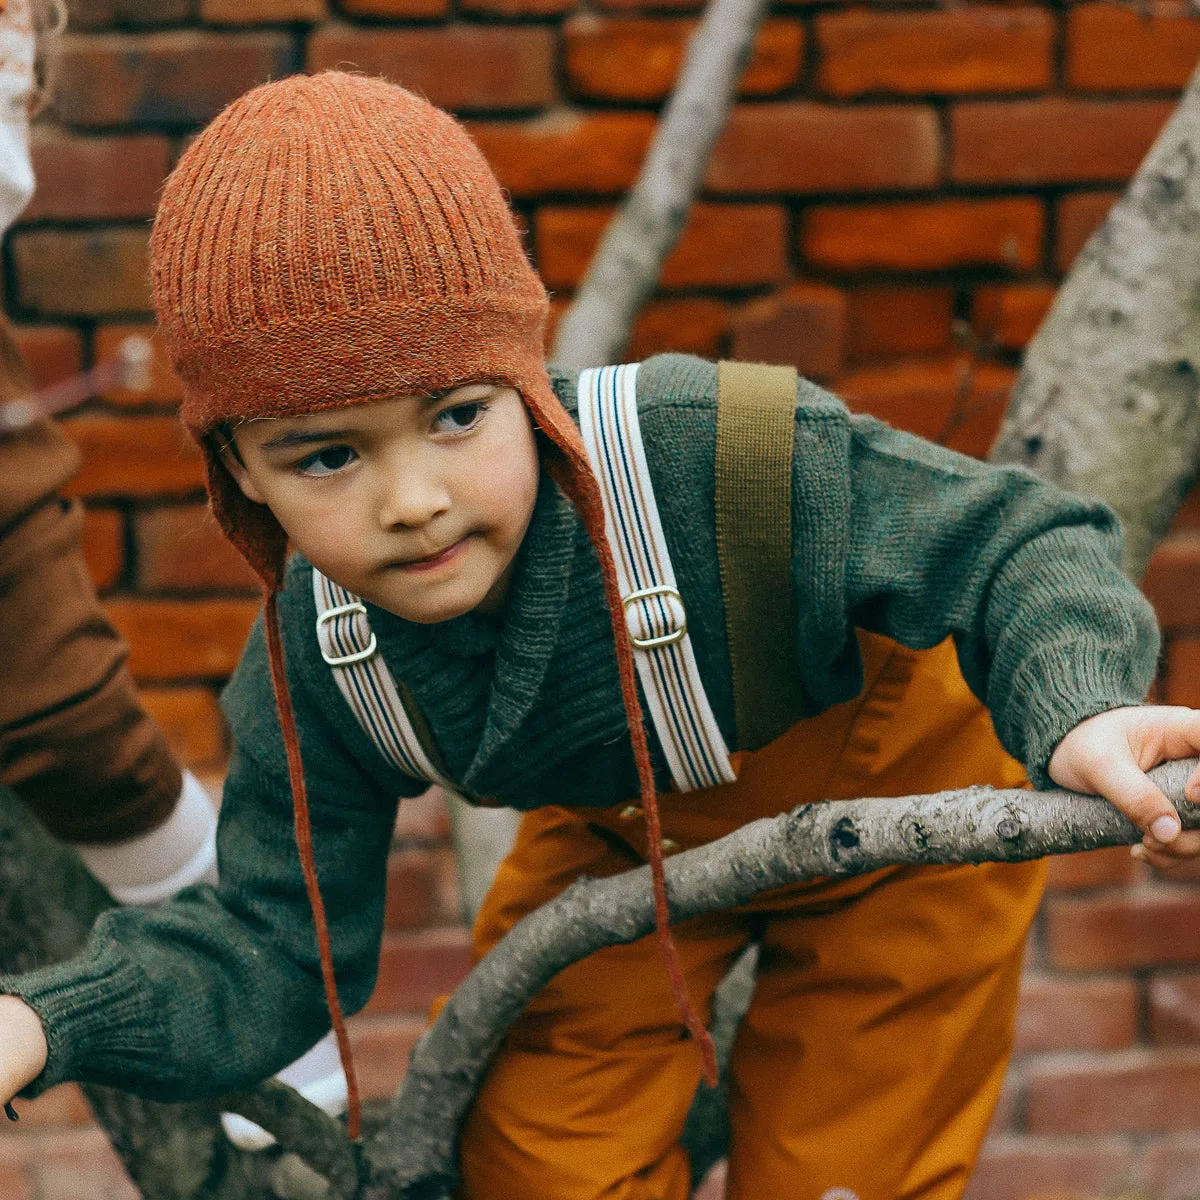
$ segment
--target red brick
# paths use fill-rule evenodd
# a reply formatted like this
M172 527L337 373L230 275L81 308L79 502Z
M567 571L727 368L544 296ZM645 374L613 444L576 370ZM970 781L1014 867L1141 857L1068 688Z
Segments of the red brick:
M98 591L102 591L113 586L121 576L124 566L125 551L124 544L124 517L116 509L94 508L86 511L83 528L82 548L91 580Z
M1018 1117L1020 1096L1019 1073L1015 1071L1010 1071L1003 1082L998 1100L989 1127L988 1136L993 1136L1003 1131L1013 1128Z
M87 316L147 311L151 308L146 259L148 232L142 229L104 228L91 230L43 230L16 232L10 238L19 305L43 313L56 315Z
M223 762L229 753L225 722L213 690L201 687L177 688L143 688L139 694L143 705L163 730L173 751L180 760L190 767L201 767Z
M1170 533L1200 530L1200 485L1192 487L1181 503L1176 513L1171 526Z
M718 357L730 324L730 307L717 299L701 297L650 300L635 320L627 355L630 361L639 361L654 354L670 351L694 354L710 358Z
M731 308L726 302L709 297L681 297L649 300L637 315L625 355L627 361L640 361L655 354L667 352L689 353L709 358L720 358L731 323ZM564 296L553 296L551 300L545 340L547 357L553 358L552 352L560 321L572 302Z
M1131 1146L1122 1138L1063 1139L1004 1134L990 1138L981 1155L964 1200L1094 1200L1098 1197L1124 1194L1135 1162Z
M119 25L140 26L169 25L188 20L192 14L192 0L68 0L69 21L71 29L93 29Z
M575 0L461 0L459 7L463 12L479 15L507 18L558 16L570 11L575 7Z
M951 177L955 182L973 184L1044 184L1082 182L1122 182L1132 175L1174 108L1173 103L1153 100L1092 100L1051 97L1019 101L960 103L951 110Z
M962 355L946 358L904 361L892 364L859 368L840 376L833 389L844 398L852 409L869 413L897 427L946 444L960 451L981 457L986 455L1005 412L1014 377L1013 371L988 362L972 365L967 357Z
M213 590L258 592L257 576L225 536L205 505L159 507L139 514L134 518L139 588L148 591L194 591Z
M329 14L327 0L200 0L200 17L205 23L229 25L260 25L296 22L313 23L326 19Z
M976 336L985 344L1016 350L1023 349L1040 327L1056 295L1056 289L1048 284L1033 283L989 286L978 289L974 297L972 307L972 322Z
M375 28L328 25L315 32L308 45L308 69L315 71L348 64L367 73L384 75L443 107L460 110L537 109L554 103L557 93L554 75L554 34L549 28L526 26L482 26L460 25L421 29Z
M470 939L466 929L446 928L413 933L385 933L380 958L378 982L374 994L364 1011L373 1014L388 1012L425 1012L438 997L453 991L466 976L471 966Z
M1135 982L1130 978L1083 980L1073 980L1027 974L1023 980L1016 1029L1015 1051L1019 1053L1055 1050L1101 1050L1122 1048L1133 1045L1137 1039L1137 990Z
M1060 272L1066 272L1095 230L1101 225L1120 196L1118 191L1072 193L1061 197L1057 203L1056 226L1055 265Z
M291 36L281 31L226 34L195 30L176 30L135 36L126 34L63 35L57 48L58 74L53 99L55 111L67 124L94 127L128 124L191 125L209 120L230 101L259 83L289 74L295 69Z
M1195 1200L1200 1173L1200 1135L1193 1133L1168 1135L1147 1148L1145 1158L1145 1182L1154 1200Z
M382 17L394 19L433 19L445 16L449 11L449 0L339 0L339 8L348 15Z
M398 810L394 836L398 843L426 845L446 844L450 836L450 823L444 795L440 788L432 788L420 796L403 800Z
M820 15L815 23L818 52L817 86L840 98L875 92L908 95L1032 91L1044 89L1052 83L1055 24L1050 13L1034 9L975 6L966 9L923 12L882 12L855 10Z
M150 363L148 385L145 389L111 388L101 394L109 403L125 407L141 407L149 405L174 408L183 398L182 384L169 363L166 348L155 326L149 323L117 323L97 326L94 342L94 359L97 363L118 357L124 340L130 336L147 339L154 353Z
M69 486L70 494L87 496L153 497L193 493L204 485L200 453L177 420L169 417L119 417L88 415L61 422L62 428L80 447L83 457L83 468Z
M49 1134L41 1138L31 1165L31 1174L38 1200L139 1200L141 1194L132 1184L102 1130L98 1126Z
M1134 862L1127 847L1113 847L1094 851L1052 856L1048 861L1047 890L1058 892L1121 885L1132 881L1135 875Z
M72 327L47 325L12 325L11 330L34 387L41 388L64 379L82 370L83 356L83 341L78 331Z
M1139 967L1200 962L1200 890L1152 885L1116 896L1082 897L1051 896L1044 906L1047 949L1051 963L1061 970L1121 970Z
M924 105L890 105L838 107L802 102L780 102L737 106L709 162L705 186L718 193L791 193L884 191L926 188L937 184L940 175L941 136L935 111Z
M1169 971L1157 973L1151 979L1148 993L1150 1030L1154 1041L1163 1044L1195 1043L1200 1041L1200 972Z
M1190 707L1200 707L1200 636L1175 634L1167 642L1164 702L1168 704L1181 704Z
M664 287L713 287L738 288L779 281L787 276L787 216L781 205L732 205L699 203L693 206L677 243L663 264L660 283ZM540 274L550 288L571 288L580 283L614 211L610 208L594 206L546 207L537 211L535 243Z
M630 101L655 101L667 96L673 87L696 21L665 18L620 18L582 14L566 21L564 62L572 92L585 98ZM795 85L803 63L804 31L799 22L775 19L763 23L753 44L751 56L740 82L740 95L772 95Z
M388 929L416 929L431 925L461 924L462 915L457 880L457 868L453 852L448 846L434 849L406 848L397 850L389 860L385 920Z
M950 287L922 288L886 286L874 286L857 289L849 293L847 332L847 353L852 362L901 355L931 354L951 350L953 343L954 294Z
M655 128L655 118L647 113L594 113L562 111L524 122L472 122L468 127L503 186L518 198L560 193L608 194L625 192L634 182Z
M815 379L830 380L841 370L845 355L845 335L847 316L846 296L841 291L824 285L795 284L772 295L751 301L734 318L732 352L734 359L792 365L802 374Z
M1154 606L1159 621L1165 630L1200 627L1200 530L1170 534L1154 551L1141 585L1144 592Z
M412 1050L425 1030L426 1022L420 1018L387 1016L356 1016L347 1022L360 1089L365 1100L382 1100L392 1096L403 1081Z
M156 207L158 190L170 167L170 146L166 138L155 135L140 135L99 137L74 135L55 127L41 124L34 126L31 143L37 189L21 220L118 220L152 216Z
M836 271L883 270L940 270L969 266L994 266L1012 270L1030 270L1040 262L1044 235L1044 214L1041 202L1029 196L997 199L955 199L926 202L902 202L857 206L818 206L805 211L799 233L799 249L807 260L819 267Z
M601 11L623 13L646 11L680 13L698 12L704 7L704 0L597 0L597 6Z
M262 606L257 600L207 600L187 602L172 600L121 599L109 601L104 607L114 626L130 645L130 667L136 679L148 681L170 681L187 678L222 678L231 674L239 659L254 620Z
M1149 3L1137 11L1102 2L1084 4L1067 11L1065 71L1068 86L1083 90L1112 91L1141 91L1157 89L1183 89L1200 57L1200 26L1186 3Z
M1138 1049L1116 1053L1097 1059L1063 1058L1031 1065L1027 1079L1027 1121L1030 1132L1058 1134L1093 1133L1116 1131L1145 1132L1193 1128L1199 1121L1194 1102L1200 1083L1200 1051Z

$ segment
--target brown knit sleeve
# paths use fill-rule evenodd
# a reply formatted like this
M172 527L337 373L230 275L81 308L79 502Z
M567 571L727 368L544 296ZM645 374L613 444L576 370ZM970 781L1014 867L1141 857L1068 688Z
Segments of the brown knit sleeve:
M44 422L13 436L0 436L0 782L14 788L53 833L71 841L114 841L151 829L171 813L182 779L161 732L139 705L126 665L127 649L103 615L81 554L81 506L62 500L57 492L78 467L78 451L52 424ZM0 400L24 390L27 385L10 331L0 323Z

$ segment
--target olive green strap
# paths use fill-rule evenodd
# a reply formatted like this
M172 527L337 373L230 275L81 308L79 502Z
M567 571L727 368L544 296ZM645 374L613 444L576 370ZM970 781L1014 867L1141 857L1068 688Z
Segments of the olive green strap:
M795 602L791 579L791 485L797 374L794 368L722 361L718 366L718 415L715 472L715 524L733 680L738 749L758 750L797 721L802 713L802 696L792 649L796 635Z

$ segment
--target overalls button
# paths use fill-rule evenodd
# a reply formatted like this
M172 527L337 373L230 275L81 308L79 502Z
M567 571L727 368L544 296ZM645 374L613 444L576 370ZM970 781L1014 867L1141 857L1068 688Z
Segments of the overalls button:
M679 844L671 838L663 838L660 842L660 847L664 853L671 853L679 849Z
M642 815L642 810L640 806L630 804L623 807L619 812L620 819L628 821L638 818Z

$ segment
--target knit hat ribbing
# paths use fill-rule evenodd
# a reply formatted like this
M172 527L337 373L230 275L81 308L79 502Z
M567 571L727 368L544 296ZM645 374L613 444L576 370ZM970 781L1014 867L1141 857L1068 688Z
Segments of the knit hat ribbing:
M272 681L287 755L299 853L314 921L326 999L348 1079L351 1137L358 1137L361 1107L336 987L328 928L316 874L304 773L286 676L277 600L285 569L286 534L267 508L248 500L224 467L210 434L217 425L255 418L294 416L387 397L433 391L479 379L514 386L548 442L545 466L573 502L597 552L605 582L621 684L646 817L656 917L670 984L684 1022L699 1045L710 1084L716 1084L715 1051L690 1002L670 932L657 801L628 632L614 564L605 537L602 501L578 429L554 393L544 368L542 340L549 299L526 258L512 214L490 169L470 138L452 117L396 86L357 75L329 72L262 85L231 104L194 140L165 184L150 244L155 308L171 359L184 384L183 420L204 451L211 505L225 533L260 575L268 591L265 620Z

